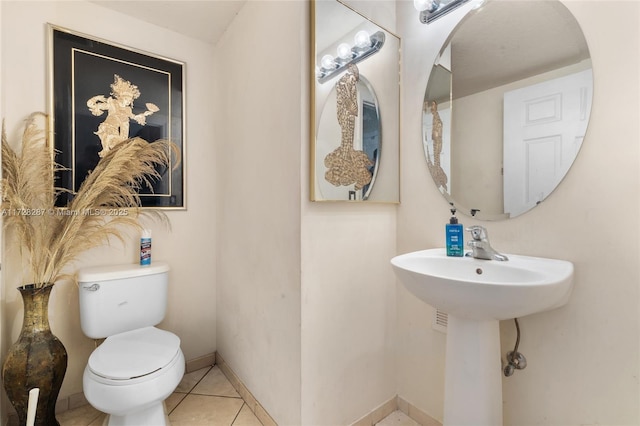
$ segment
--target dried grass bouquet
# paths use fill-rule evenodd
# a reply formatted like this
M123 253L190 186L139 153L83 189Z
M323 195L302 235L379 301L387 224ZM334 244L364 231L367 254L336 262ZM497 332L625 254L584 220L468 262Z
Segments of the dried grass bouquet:
M111 236L124 242L125 230L142 228L138 220L141 215L154 217L168 224L167 216L158 211L140 209L139 189L160 178L158 166L169 167L172 153L179 159L175 144L166 140L160 140L150 143L140 138L133 138L120 143L101 159L95 168L87 177L65 210L56 207L56 199L63 190L55 186L55 172L62 169L55 162L46 134L36 123L37 117L46 117L41 113L33 113L26 120L20 151L14 150L8 143L3 122L2 135L2 212L5 228L11 229L18 240L23 259L28 265L29 273L24 279L40 288L70 276L62 273L64 267L79 256L82 252L108 242ZM127 209L124 215L107 216L86 213L100 208Z

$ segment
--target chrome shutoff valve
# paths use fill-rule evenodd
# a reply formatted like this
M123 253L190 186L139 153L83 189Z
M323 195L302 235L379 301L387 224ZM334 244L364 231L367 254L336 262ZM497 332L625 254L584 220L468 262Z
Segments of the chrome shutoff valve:
M509 351L507 354L507 360L508 364L504 368L504 375L507 377L512 376L516 369L521 370L527 367L527 363L526 358L519 352Z
M504 367L503 372L506 377L510 377L514 373L516 369L519 370L526 368L527 364L527 360L518 350L519 345L520 341L520 328L519 323L517 318L514 318L516 328L517 336L515 346L513 351L509 351L506 356L507 365Z

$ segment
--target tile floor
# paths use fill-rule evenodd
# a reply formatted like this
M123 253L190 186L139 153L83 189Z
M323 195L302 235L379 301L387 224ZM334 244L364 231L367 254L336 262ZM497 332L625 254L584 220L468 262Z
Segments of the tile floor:
M261 426L260 422L217 366L209 367L186 374L174 393L166 401L167 408L172 426ZM89 405L81 407L58 414L57 418L61 426L100 426L106 416Z
M376 426L419 426L421 425L409 417L401 411L398 410L393 412L381 421L376 424Z
M167 408L172 426L262 426L260 422L217 366L209 367L186 374L174 393L166 401ZM101 426L106 416L89 405L81 407L58 414L57 418L61 426ZM379 426L418 426L420 425L400 411L395 411L376 425Z

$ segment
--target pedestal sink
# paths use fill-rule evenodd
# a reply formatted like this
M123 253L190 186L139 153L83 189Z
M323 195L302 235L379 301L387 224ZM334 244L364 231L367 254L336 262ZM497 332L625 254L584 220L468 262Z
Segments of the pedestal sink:
M397 277L412 294L433 307L448 314L448 327L446 349L444 425L495 426L502 424L502 395L499 326L499 320L516 318L557 308L567 303L573 287L573 264L567 261L508 254L509 261L480 260L469 257L447 257L445 249L430 249L397 256L390 260Z

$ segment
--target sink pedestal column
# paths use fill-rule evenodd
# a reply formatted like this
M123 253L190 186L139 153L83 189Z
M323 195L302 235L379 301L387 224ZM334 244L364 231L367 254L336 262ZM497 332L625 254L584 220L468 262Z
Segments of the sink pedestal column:
M444 408L444 426L454 425L459 426L502 426L502 382L499 325L498 320L475 320L449 315L447 329Z

